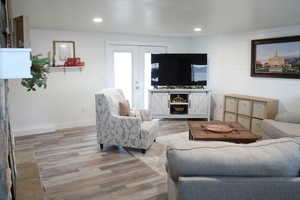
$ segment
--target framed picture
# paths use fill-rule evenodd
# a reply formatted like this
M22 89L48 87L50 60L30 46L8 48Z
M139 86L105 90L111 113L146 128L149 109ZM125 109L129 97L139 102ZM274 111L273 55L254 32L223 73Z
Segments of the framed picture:
M69 58L75 58L75 42L73 41L53 41L53 66L56 67L60 66L64 66L64 64L67 60Z
M251 64L251 76L256 77L263 77L286 78L295 78L300 79L300 36L293 36L291 37L286 37L276 38L257 40L252 40L251 49L252 47Z

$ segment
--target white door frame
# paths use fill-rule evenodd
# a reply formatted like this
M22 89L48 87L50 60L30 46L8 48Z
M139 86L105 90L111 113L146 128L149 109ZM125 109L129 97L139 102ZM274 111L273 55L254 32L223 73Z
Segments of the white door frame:
M114 46L108 46L107 51L106 58L106 68L105 76L106 74L107 81L109 88L110 88L114 87L115 79L114 75L115 73L114 68L113 57L109 57L111 56L110 53L113 52L129 52L131 53L132 65L132 72L131 76L134 77L134 69L136 65L137 67L137 59L133 56L138 53L134 47L132 46L116 46L117 48L117 50L114 49ZM131 80L131 86L132 84L131 91L134 92L134 80ZM132 102L135 100L131 97L130 101ZM113 66L111 67L107 67L108 66Z
M150 49L156 47L164 48L168 53L168 46L163 43L151 43L151 44L139 42L130 42L110 41L106 41L105 44L105 75L106 81L105 79L106 87L110 88L114 86L114 68L109 66L113 66L113 61L109 56L114 47L115 46L122 50L121 46L124 46L124 51L131 52L132 52L132 55L137 55L142 58L143 58L140 62L144 62L143 56L139 54L142 52L134 50L138 47L144 48L143 50L148 48ZM137 62L137 59L133 58L132 60L133 68L132 77L133 75L132 90L133 94L135 92L136 82L135 77L139 76L135 70L134 69L138 64L142 64ZM144 88L143 84L140 84L140 87ZM136 101L133 97L132 102Z

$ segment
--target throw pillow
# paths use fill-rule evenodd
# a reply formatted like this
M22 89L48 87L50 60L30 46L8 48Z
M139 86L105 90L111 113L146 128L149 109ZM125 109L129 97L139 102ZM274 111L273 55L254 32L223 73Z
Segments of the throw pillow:
M120 101L119 104L119 112L120 116L129 116L130 112L130 108L129 101L127 100L122 100L124 101Z

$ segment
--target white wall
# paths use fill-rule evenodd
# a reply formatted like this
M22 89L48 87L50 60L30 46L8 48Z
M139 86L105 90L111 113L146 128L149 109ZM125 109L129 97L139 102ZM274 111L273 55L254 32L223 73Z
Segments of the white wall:
M210 86L213 91L213 95L214 115L216 119L222 119L223 113L223 95L227 93L235 93L273 98L279 99L280 103L279 107L280 111L300 111L300 80L294 79L262 78L255 78L250 76L251 60L251 40L256 39L262 39L266 38L296 35L300 35L300 26L292 26L253 32L228 34L208 36L193 38L192 41L194 52L199 52L208 53L210 76Z
M154 43L168 46L168 52L189 52L189 39L158 37L152 37L128 35L82 32L76 32L49 30L39 30L35 29L30 32L31 38L31 45L34 55L41 53L46 57L48 51L52 50L52 40L72 40L76 42L76 46L77 56L79 56L86 62L86 66L83 71L53 72L49 74L48 85L47 89L40 89L35 92L27 92L25 88L20 84L20 80L10 80L10 93L9 97L10 107L10 113L12 129L16 136L52 131L62 128L90 125L95 124L95 117L94 94L98 92L103 88L106 87L105 78L107 74L105 74L105 41L129 41L145 43Z
M16 136L51 131L62 128L90 125L95 124L94 94L107 86L105 79L105 41L128 41L160 44L168 46L169 52L177 52L181 53L194 52L208 53L209 58L210 78L210 87L213 91L213 98L214 112L215 119L222 119L223 101L223 95L226 93L238 93L242 94L275 98L280 99L280 111L294 111L300 109L300 80L271 78L256 78L250 77L250 71L251 39L258 39L294 35L300 35L300 26L294 26L253 32L205 36L190 39L186 38L151 37L130 35L113 34L48 30L31 30L31 44L34 54L41 53L46 56L48 51L52 49L52 40L75 40L78 54L86 63L86 67L83 71L55 72L49 74L48 87L46 90L40 89L36 92L28 92L21 85L19 80L10 80L10 95L9 97L12 128Z

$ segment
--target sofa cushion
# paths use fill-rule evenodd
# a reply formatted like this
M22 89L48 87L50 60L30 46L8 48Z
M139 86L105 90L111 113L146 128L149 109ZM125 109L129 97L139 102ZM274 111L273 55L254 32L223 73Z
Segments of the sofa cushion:
M130 111L130 115L129 116L135 117L141 120L142 122L142 117L140 113L139 109L132 108Z
M300 137L300 124L291 123L281 122L273 120L263 120L262 126L265 135L271 138L276 138L289 137Z
M294 123L300 124L300 113L288 112L284 112L277 114L277 115L275 120L283 122Z
M222 142L199 142L196 146L195 142L190 144L186 143L184 148L182 145L169 146L167 151L168 171L173 180L177 181L179 177L204 176L225 176L248 177L281 177L298 176L300 167L300 142L291 138L281 138L283 139L265 140L250 144L237 144Z

